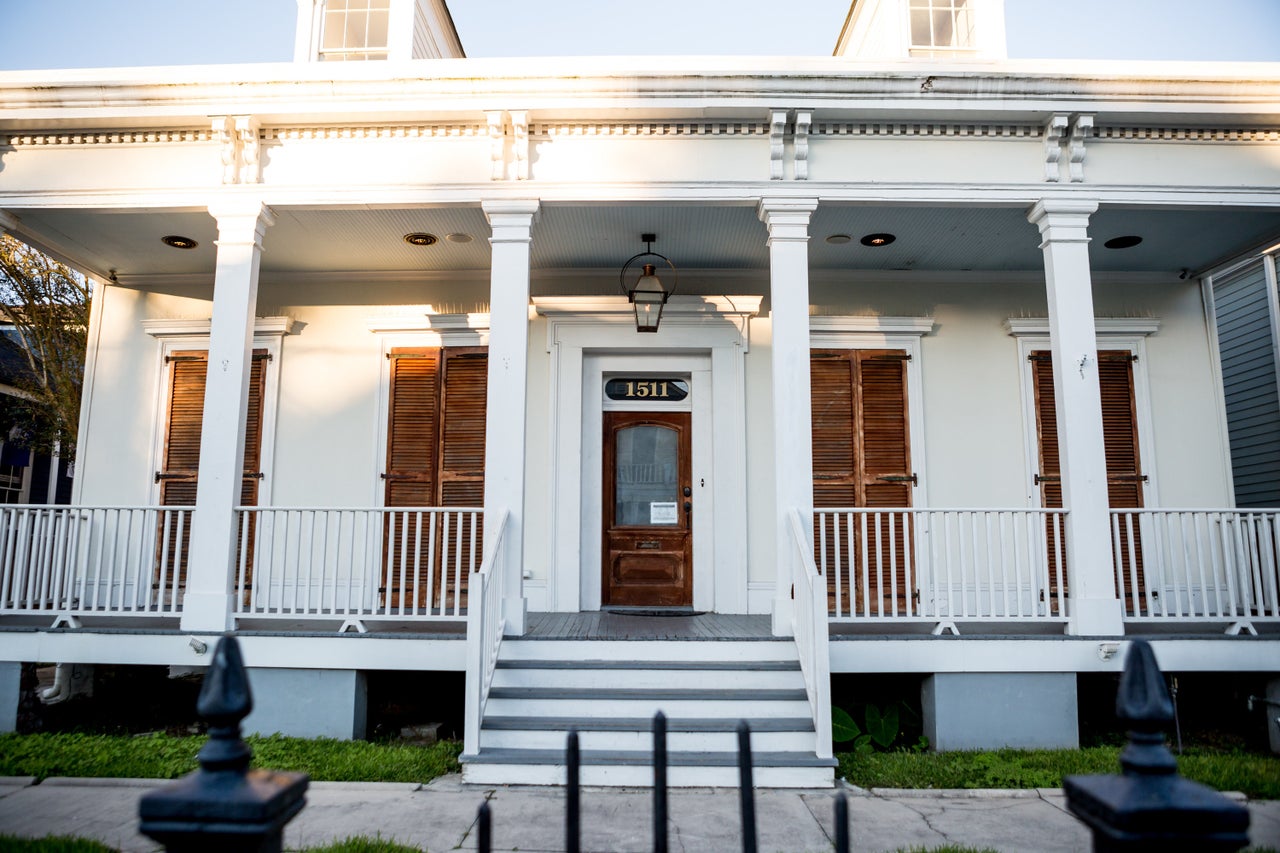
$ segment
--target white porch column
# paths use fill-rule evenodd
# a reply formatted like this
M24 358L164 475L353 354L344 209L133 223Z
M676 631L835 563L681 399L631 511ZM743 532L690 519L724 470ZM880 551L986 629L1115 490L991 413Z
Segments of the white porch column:
M223 631L232 627L231 606L237 547L237 522L235 507L239 504L243 477L244 433L262 238L266 228L275 222L269 209L258 201L238 200L219 201L208 208L218 227L217 253L206 385L203 410L196 507L191 529L190 550L181 624L182 630Z
M772 619L773 634L783 636L792 634L792 588L794 572L798 570L788 515L795 508L811 513L813 500L809 335L808 223L818 204L816 199L766 198L760 201L758 212L769 231L772 376L776 517L775 522L777 578ZM810 526L805 525L806 535L811 537Z
M1124 633L1120 603L1116 595L1110 531L1106 465L1087 231L1088 219L1098 206L1095 200L1043 200L1034 205L1027 218L1041 230L1046 279L1063 502L1067 510L1065 548L1069 585L1069 631L1076 635L1119 635Z
M537 200L486 201L481 205L492 229L491 273L484 499L487 519L506 509L508 514L503 557L506 570L503 610L507 635L520 635L524 633L526 604L523 594L523 505L525 480L527 371L529 322L531 229L540 205Z

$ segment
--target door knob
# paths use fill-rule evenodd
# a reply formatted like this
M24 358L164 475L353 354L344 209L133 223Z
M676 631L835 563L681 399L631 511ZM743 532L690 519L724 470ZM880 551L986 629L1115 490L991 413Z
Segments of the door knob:
M691 487L686 485L682 490L683 496L687 498L691 496Z

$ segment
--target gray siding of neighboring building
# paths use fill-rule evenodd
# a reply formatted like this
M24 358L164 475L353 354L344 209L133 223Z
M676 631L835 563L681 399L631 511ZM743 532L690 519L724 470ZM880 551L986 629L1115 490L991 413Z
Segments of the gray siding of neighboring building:
M1236 502L1239 507L1280 507L1280 389L1278 385L1268 284L1263 263L1260 261L1212 281Z

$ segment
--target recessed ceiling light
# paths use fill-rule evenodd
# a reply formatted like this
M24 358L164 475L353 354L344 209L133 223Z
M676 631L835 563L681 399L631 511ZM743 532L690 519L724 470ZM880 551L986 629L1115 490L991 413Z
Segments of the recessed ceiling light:
M177 235L168 235L161 238L162 242L170 247L187 250L196 248L198 245L197 241L188 237Z
M438 242L438 238L434 235L423 232L415 232L404 235L404 241L412 245L423 247L433 245Z
M872 247L881 247L893 243L896 239L895 235L887 233L875 233L864 236L860 241L862 245Z
M1133 247L1138 245L1143 241L1142 237L1135 235L1127 235L1111 238L1105 242L1104 246L1109 249L1124 249Z
M463 244L471 242L473 238L470 234L458 232L447 234L445 239L451 242Z
M842 245L850 242L852 238L846 234L833 234L826 237L826 242L835 245Z

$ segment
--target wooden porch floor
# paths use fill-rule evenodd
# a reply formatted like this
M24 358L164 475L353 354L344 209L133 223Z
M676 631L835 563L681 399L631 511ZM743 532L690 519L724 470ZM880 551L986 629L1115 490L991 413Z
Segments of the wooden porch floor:
M770 616L764 615L742 615L707 613L684 615L643 615L600 611L596 612L566 613L529 612L524 639L551 640L677 640L700 641L750 640L772 640Z

